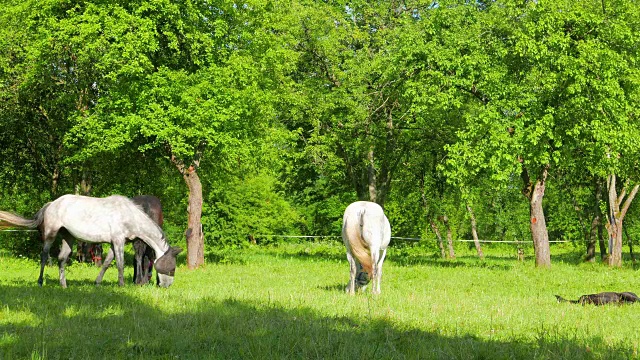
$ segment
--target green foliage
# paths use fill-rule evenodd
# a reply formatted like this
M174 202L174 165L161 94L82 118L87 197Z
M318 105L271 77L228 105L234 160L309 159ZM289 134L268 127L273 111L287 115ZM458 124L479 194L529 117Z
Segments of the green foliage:
M276 179L269 174L261 173L252 176L248 176L241 180L227 182L222 186L213 190L209 193L203 213L204 218L203 223L206 236L205 242L211 246L227 246L240 247L247 246L253 238L261 244L281 240L270 235L299 235L303 223L300 215L285 198L283 193L277 190L278 185Z
M541 169L549 167L548 192L544 202L551 239L582 240L598 206L595 187L613 172L623 181L637 182L640 136L637 116L640 100L639 39L640 9L634 2L516 1L508 0L487 2L449 1L374 2L246 1L181 2L169 0L120 2L30 0L2 4L0 19L0 208L30 216L48 201L64 193L85 191L86 184L94 196L152 194L162 198L170 241L183 242L188 194L175 164L196 166L204 189L203 225L208 246L244 247L249 235L338 235L344 206L357 199L373 199L385 205L395 236L434 238L428 223L446 214L456 237L469 237L468 203L474 209L481 239L523 240L528 237L529 220L522 190L522 171L534 177ZM635 237L635 206L627 220Z
M0 233L0 249L7 251L12 256L19 258L27 258L34 259L39 258L42 251L42 241L38 231L4 231Z

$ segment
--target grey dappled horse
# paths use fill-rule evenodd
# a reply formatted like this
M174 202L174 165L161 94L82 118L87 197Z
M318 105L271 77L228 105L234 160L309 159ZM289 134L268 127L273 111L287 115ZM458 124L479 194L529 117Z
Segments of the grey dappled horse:
M178 247L170 247L161 228L148 217L143 210L127 197L115 195L104 198L98 198L76 195L64 195L56 200L45 204L31 220L0 210L0 224L7 223L14 226L33 229L38 228L43 240L43 250L41 256L41 268L38 283L42 287L45 264L48 258L50 249L58 233L62 236L61 250L58 256L60 283L63 288L67 287L64 267L71 252L73 240L77 239L90 243L111 243L110 254L116 258L119 285L124 286L124 245L127 240L140 239L153 249L158 259L155 264L158 275L158 286L169 287L173 283L176 264L176 256L182 249ZM100 285L105 269L104 265L96 281Z
M151 277L153 264L155 257L153 250L149 247L140 239L133 240L134 258L134 267L133 281L135 284L142 285L148 283ZM132 201L142 208L145 213L161 228L163 224L163 216L161 203L159 198L151 195L139 195L132 198ZM103 263L102 258L102 247L100 246L87 244L78 240L77 255L79 261L84 263L89 255L96 266L102 267ZM112 262L113 257L108 260Z
M380 294L380 283L382 275L382 267L391 233L390 224L381 207L376 203L364 201L359 201L351 204L346 208L343 219L342 236L346 249L347 258L350 265L350 279L346 289L348 293L354 294L357 286L362 286L367 283L363 276L366 271L368 278L373 280L372 293Z

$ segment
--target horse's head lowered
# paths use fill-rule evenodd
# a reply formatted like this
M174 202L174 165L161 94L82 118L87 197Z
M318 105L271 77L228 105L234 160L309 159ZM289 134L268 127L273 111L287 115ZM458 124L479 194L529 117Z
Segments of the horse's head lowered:
M173 283L176 265L176 257L183 249L179 247L170 247L165 254L158 258L155 264L157 275L157 282L158 286L163 287L169 287Z

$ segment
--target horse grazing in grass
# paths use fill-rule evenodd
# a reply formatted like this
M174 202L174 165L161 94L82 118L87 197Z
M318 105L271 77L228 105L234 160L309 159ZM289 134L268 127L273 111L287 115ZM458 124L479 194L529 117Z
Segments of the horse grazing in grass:
M142 285L148 283L151 277L153 265L155 257L152 249L139 239L135 239L133 242L134 254L134 271L133 280L135 284ZM162 228L163 222L163 216L161 203L159 198L149 195L140 195L132 198L133 202L142 207L145 212L158 226Z
M372 202L359 201L351 204L346 208L343 219L342 238L346 248L346 252L350 267L350 279L346 289L349 294L354 294L357 287L365 286L369 279L373 279L372 293L380 294L380 283L382 275L382 267L390 237L391 231L389 222L380 205Z
M146 284L150 281L152 274L153 264L155 260L153 249L148 246L140 239L133 240L134 258L134 266L133 282L138 285L142 285ZM161 202L157 197L149 195L140 195L132 198L132 201L141 207L146 214L157 224L162 228L163 222L163 216ZM94 262L96 266L102 267L103 263L102 258L102 248L101 244L88 244L78 240L77 252L76 256L80 262L84 262L89 258ZM108 259L110 264L113 260L113 256Z
M151 279L153 266L155 259L155 255L153 249L137 238L133 240L134 256L134 266L133 282L138 285L143 285L148 283ZM161 229L163 224L163 216L161 202L159 198L149 195L138 195L130 199L141 208ZM113 260L113 256L106 255L105 262L107 265L101 273L103 275L107 268Z
M146 215L144 211L131 200L123 196L115 195L104 198L98 198L76 195L64 195L56 200L45 204L31 220L5 211L0 211L0 222L18 227L34 229L38 228L43 240L43 250L41 256L41 266L38 284L42 287L45 264L49 256L49 251L58 233L62 236L62 244L58 258L60 283L63 288L67 287L64 268L71 251L74 238L90 243L111 243L110 256L115 256L118 269L119 286L124 286L124 245L127 240L140 239L153 249L158 260L155 265L158 276L158 286L167 287L173 283L176 264L176 255L183 249L169 246L160 227ZM100 284L106 267L104 266L95 283Z

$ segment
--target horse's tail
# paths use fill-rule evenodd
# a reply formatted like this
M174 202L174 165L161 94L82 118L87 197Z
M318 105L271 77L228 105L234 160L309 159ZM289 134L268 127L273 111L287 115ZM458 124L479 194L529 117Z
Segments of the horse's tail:
M556 298L559 303L562 302L567 302L575 304L579 303L579 301L577 300L568 300L558 295L555 295Z
M27 219L15 214L8 212L4 211L0 211L0 226L5 227L16 227L32 229L36 228L42 224L44 217L44 212L51 203L47 203L37 212L33 219Z
M351 248L352 255L357 259L371 280L373 273L373 267L371 255L370 250L366 247L362 231L364 222L365 209L362 209L357 212L357 235L355 240L349 237L349 241ZM345 223L345 227L350 224Z

